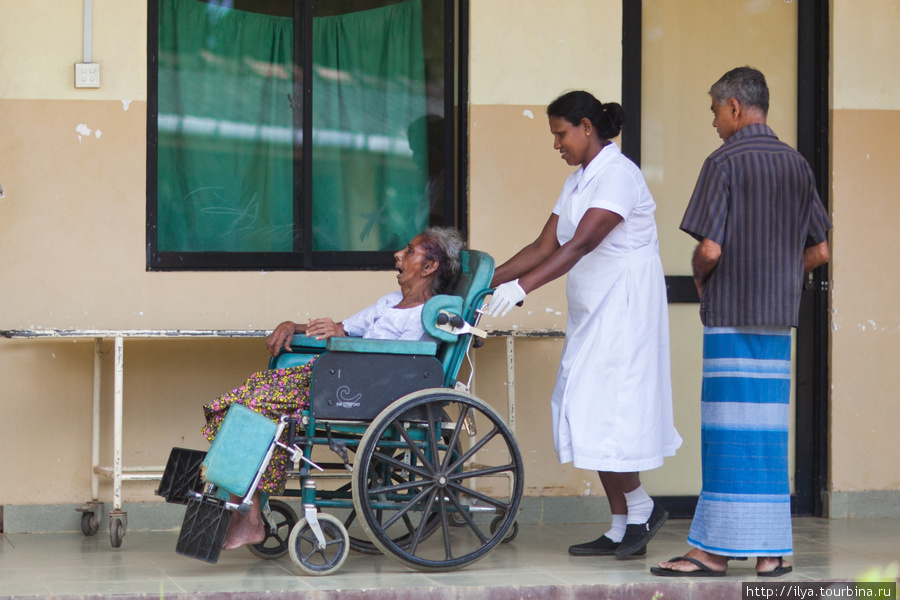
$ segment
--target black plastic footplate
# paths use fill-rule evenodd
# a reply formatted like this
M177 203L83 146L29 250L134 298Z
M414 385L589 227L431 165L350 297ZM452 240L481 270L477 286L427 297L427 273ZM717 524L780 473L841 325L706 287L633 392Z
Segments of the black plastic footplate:
M159 486L155 494L164 497L168 503L187 504L193 493L202 491L201 466L207 452L174 447L171 452Z
M178 554L213 564L217 562L234 512L225 507L224 501L205 495L200 498L193 498L188 500L184 519L175 550Z

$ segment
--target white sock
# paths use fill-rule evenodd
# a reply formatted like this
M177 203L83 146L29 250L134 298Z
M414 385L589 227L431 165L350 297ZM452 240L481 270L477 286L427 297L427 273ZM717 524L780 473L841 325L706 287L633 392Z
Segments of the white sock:
M642 524L648 521L654 507L654 503L651 497L646 493L641 485L633 491L624 494L627 502L627 524Z
M623 514L612 514L612 523L610 528L604 535L604 536L617 543L623 539L626 529L627 519L627 515Z

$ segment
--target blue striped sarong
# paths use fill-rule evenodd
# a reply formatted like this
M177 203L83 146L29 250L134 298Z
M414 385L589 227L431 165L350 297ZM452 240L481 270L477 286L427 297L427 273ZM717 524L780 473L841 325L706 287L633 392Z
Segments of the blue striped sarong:
M788 446L789 401L791 385L791 335L789 327L706 327L704 331L701 418L702 488L687 542L704 551L733 557L792 555L792 538L787 450Z

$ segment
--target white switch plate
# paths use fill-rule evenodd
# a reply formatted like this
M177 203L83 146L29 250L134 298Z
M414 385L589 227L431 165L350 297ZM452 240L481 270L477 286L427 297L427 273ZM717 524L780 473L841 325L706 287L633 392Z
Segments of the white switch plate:
M100 65L97 63L75 63L75 88L100 88Z

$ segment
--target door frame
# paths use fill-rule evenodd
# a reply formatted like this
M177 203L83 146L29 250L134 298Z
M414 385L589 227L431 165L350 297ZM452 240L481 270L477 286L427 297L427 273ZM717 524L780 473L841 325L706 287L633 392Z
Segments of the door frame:
M829 360L828 265L823 265L810 274L804 287L796 339L795 492L790 499L794 516L823 516L828 469ZM824 0L798 0L798 13L797 150L808 160L814 174L819 195L830 215L829 149L830 145L828 91L829 59L830 55L828 2ZM642 2L623 0L622 104L629 122L622 132L622 152L640 166L641 154ZM700 303L697 292L691 276L666 276L668 303ZM660 499L674 518L687 518L693 515L698 496L670 496Z

